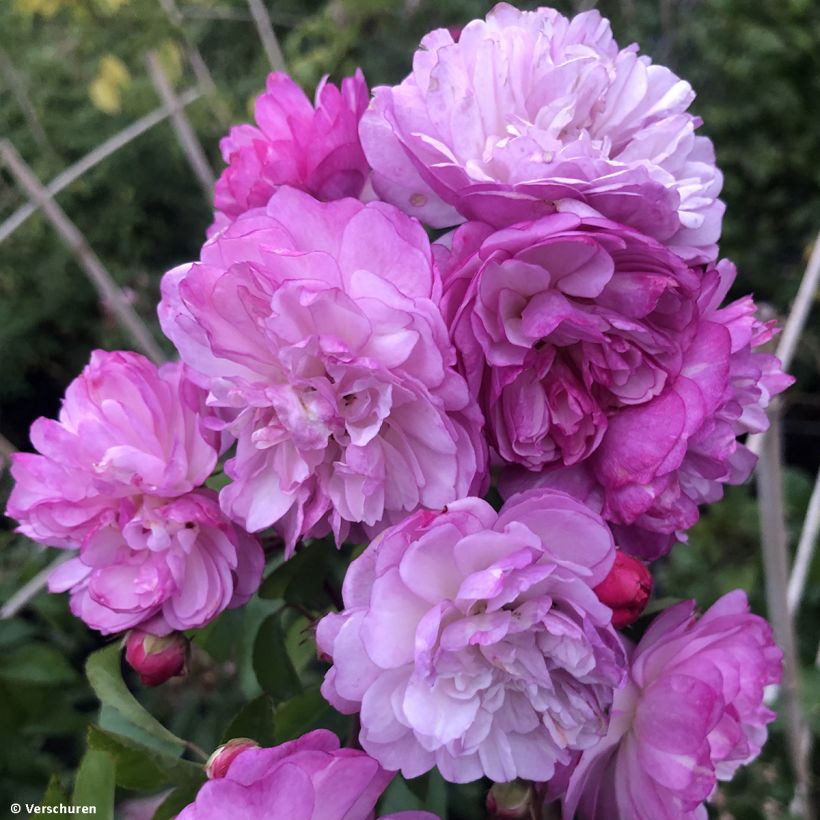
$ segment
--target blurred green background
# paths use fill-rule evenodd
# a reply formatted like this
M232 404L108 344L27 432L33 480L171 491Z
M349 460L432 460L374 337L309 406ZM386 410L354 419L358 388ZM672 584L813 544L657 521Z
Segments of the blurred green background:
M722 251L740 266L737 293L752 291L773 315L787 315L820 223L820 4L812 0L603 0L596 5L611 20L619 43L640 42L642 50L692 82L699 95L693 107L716 146L727 206ZM178 0L182 26L170 20L159 0L0 0L0 136L8 137L42 181L48 181L104 140L160 105L144 64L145 51L155 49L178 93L196 82L184 49L196 44L219 87L218 103L202 98L186 109L215 170L219 172L220 105L232 122L247 121L270 68L245 0ZM26 449L28 426L37 415L54 415L66 384L79 372L93 347L128 347L113 320L46 220L37 213L0 246L0 432L17 447ZM87 725L99 707L82 674L83 661L103 641L69 615L64 597L40 594L17 617L0 621L0 803L39 801L52 773L68 788L84 750ZM197 256L211 209L166 121L138 138L70 186L58 199L118 282L133 295L135 309L153 325L160 275L171 266ZM459 25L486 12L491 4L474 0L266 0L290 72L310 92L324 73L337 79L361 65L371 85L397 82L407 73L415 43L430 28ZM211 750L246 699L262 691L241 677L268 604L257 601L243 614L231 614L195 650L196 679L143 695L150 710L179 734ZM755 490L731 487L724 502L709 510L692 533L690 546L678 548L660 570L658 595L695 598L705 607L730 588L741 586L750 591L755 610L765 614ZM784 429L789 536L796 543L817 467L820 442L820 324L815 316L804 332L792 371L799 379L784 401ZM721 789L711 810L719 818L786 818L793 790L782 726L777 722L764 756ZM815 736L820 735L820 675L815 667L820 617L820 562L815 562L797 620L806 718ZM53 558L14 534L6 518L0 530L0 602L5 600ZM26 201L11 178L0 172L0 223ZM476 816L483 797L470 789L450 795L450 817ZM247 636L238 644L219 636L236 628ZM566 13L592 4L555 2ZM8 474L0 475L0 502L8 491Z

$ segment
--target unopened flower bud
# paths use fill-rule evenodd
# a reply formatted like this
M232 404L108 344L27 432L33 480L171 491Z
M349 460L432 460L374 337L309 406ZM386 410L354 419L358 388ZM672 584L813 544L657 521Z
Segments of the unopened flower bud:
M138 674L142 684L148 686L156 686L175 676L185 675L189 648L189 641L182 633L176 632L161 637L152 635L135 628L128 633L125 644L126 649L125 656L128 663Z
M616 628L622 628L634 622L644 611L652 592L652 577L646 566L640 560L618 550L615 561L608 575L594 590L600 601L613 610L612 624Z
M489 815L506 820L514 820L527 817L530 813L531 785L526 781L518 779L504 783L494 783L487 795L486 806Z
M225 777L230 766L234 759L245 750L259 746L255 741L247 738L234 738L219 747L212 753L207 762L205 768L206 774L209 779L216 779Z

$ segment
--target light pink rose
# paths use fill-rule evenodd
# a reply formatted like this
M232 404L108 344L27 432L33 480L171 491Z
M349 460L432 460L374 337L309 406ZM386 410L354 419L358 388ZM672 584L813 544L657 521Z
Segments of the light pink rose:
M566 199L581 200L617 222L627 224L661 241L690 262L714 261L724 207L717 197L723 184L709 139L694 134L701 121L686 110L695 96L689 84L638 53L636 45L619 50L608 23L596 10L568 19L549 7L523 12L501 2L482 20L474 20L464 27L456 41L447 29L438 29L425 36L414 56L412 73L398 86L374 88L374 100L360 123L361 142L373 170L373 183L378 195L435 227L449 227L470 219L501 226L534 219L553 211L556 203Z
M344 714L360 711L362 748L386 767L413 778L437 766L444 779L467 783L484 775L498 782L522 778L542 781L551 778L557 764L568 764L574 751L592 746L606 732L607 710L615 690L623 681L625 657L611 622L611 611L598 600L592 588L605 578L615 557L611 534L598 516L564 493L538 490L512 497L498 514L482 499L468 498L450 504L443 512L420 511L378 536L348 570L343 587L345 610L328 615L318 624L317 643L321 654L334 662L321 688L326 699Z

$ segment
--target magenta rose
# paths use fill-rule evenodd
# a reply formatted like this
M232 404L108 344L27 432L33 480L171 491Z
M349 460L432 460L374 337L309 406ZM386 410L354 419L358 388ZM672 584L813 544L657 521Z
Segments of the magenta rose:
M697 298L701 275L656 241L604 218L579 203L565 203L564 212L496 231L482 223L468 223L435 247L444 280L443 308L459 358L459 365L484 413L490 442L502 460L537 471L552 464L572 465L583 461L601 444L611 418L624 408L640 405L659 395L681 370L684 351L691 343L698 317Z
M40 454L14 454L12 472L15 482L6 513L20 522L19 531L45 545L78 549L78 555L57 568L50 576L49 587L54 592L70 590L72 611L92 627L108 634L136 627L160 635L202 626L227 607L243 604L257 589L264 560L260 544L222 515L214 492L201 487L213 470L218 455L216 434L202 430L205 393L186 378L184 367L176 363L158 368L139 354L95 351L81 375L68 387L58 420L39 418L31 427L31 441Z
M581 200L617 222L627 224L663 242L688 261L703 262L715 260L724 206L717 198L723 183L709 139L694 134L701 121L687 111L695 95L689 84L664 67L655 65L633 45L621 50L611 35L610 23L593 10L568 19L549 7L524 12L501 2L482 20L474 20L463 28L456 42L448 29L438 29L425 36L414 56L412 73L398 86L374 88L374 101L361 120L360 134L378 195L435 227L448 227L470 219L501 226L537 218L553 211L556 203L566 199Z
M625 656L611 622L611 611L599 601L592 589L605 578L616 556L610 532L598 516L564 493L537 490L510 498L499 513L478 497L459 500L440 512L420 511L382 533L349 568L343 585L344 611L327 615L319 624L316 640L321 654L333 661L321 690L331 704L345 714L360 711L362 747L384 766L412 778L436 766L445 780L468 783L485 775L497 782L520 779L549 780L557 764L568 764L574 751L593 746L606 731L607 713L615 689L623 683Z
M534 485L564 490L588 504L611 523L617 543L623 550L651 561L668 552L699 518L698 506L721 499L724 484L740 484L748 478L756 462L752 453L736 439L744 433L764 431L769 425L765 411L772 397L787 388L794 380L783 372L776 356L756 349L769 341L775 333L774 322L763 323L756 317L754 301L749 296L719 308L736 275L733 264L723 261L706 272L698 300L698 317L677 377L670 380L662 392L641 405L625 407L608 419L608 427L597 450L584 462L571 467L551 466L536 476L512 469L501 480L502 494L510 494Z
M291 548L300 535L324 535L330 528L340 542L354 523L375 529L422 506L441 507L485 482L486 452L480 433L481 417L454 365L456 359L438 305L441 283L432 263L429 242L420 224L383 202L364 205L352 198L324 204L299 191L283 187L271 199L266 209L247 212L203 247L201 260L166 273L159 312L163 328L209 393L209 404L227 416L226 428L237 440L236 456L225 464L231 482L219 496L225 511L252 532L275 524Z
M341 748L337 737L329 731L320 729L272 748L259 748L249 743L231 758L227 770L207 782L199 791L195 801L180 812L177 820L223 820L234 817L244 820L372 820L377 801L395 774L386 770L360 750ZM411 811L384 816L381 820L438 820L428 812Z
M760 617L750 614L745 594L739 590L725 595L700 618L695 617L693 600L676 605L657 618L632 652L628 686L615 694L608 732L598 745L584 751L570 778L563 806L565 820L655 820L661 818L699 820L707 816L703 802L711 795L718 780L730 780L738 767L755 759L765 741L768 723L776 716L763 704L764 688L781 680L783 655L773 641L771 627Z
M266 91L257 99L255 112L256 126L245 124L233 127L220 143L221 153L227 165L215 186L216 219L208 235L224 227L245 211L266 205L272 194L283 185L297 187L324 201L360 196L367 181L370 170L359 141L358 123L369 101L368 88L360 70L354 76L343 79L340 87L323 80L316 91L315 108L300 88L286 73L275 72L268 77Z

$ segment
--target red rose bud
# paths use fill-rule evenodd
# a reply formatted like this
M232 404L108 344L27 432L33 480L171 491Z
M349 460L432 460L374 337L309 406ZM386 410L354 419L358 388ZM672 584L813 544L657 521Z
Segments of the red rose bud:
M634 622L644 611L652 591L652 577L646 566L639 560L617 549L614 564L608 575L594 590L600 601L613 610L612 624L616 628L622 628Z
M518 779L513 781L504 783L494 783L487 795L486 806L488 814L496 818L503 818L503 820L514 820L530 816L531 787L528 782Z
M206 774L209 779L216 779L225 777L231 764L236 757L244 751L248 749L258 747L256 742L247 738L235 738L220 746L212 753L207 762L205 768Z
M125 656L128 663L138 674L142 684L148 686L158 686L173 676L185 675L190 641L177 631L161 638L137 629L128 632L125 643L126 649Z

